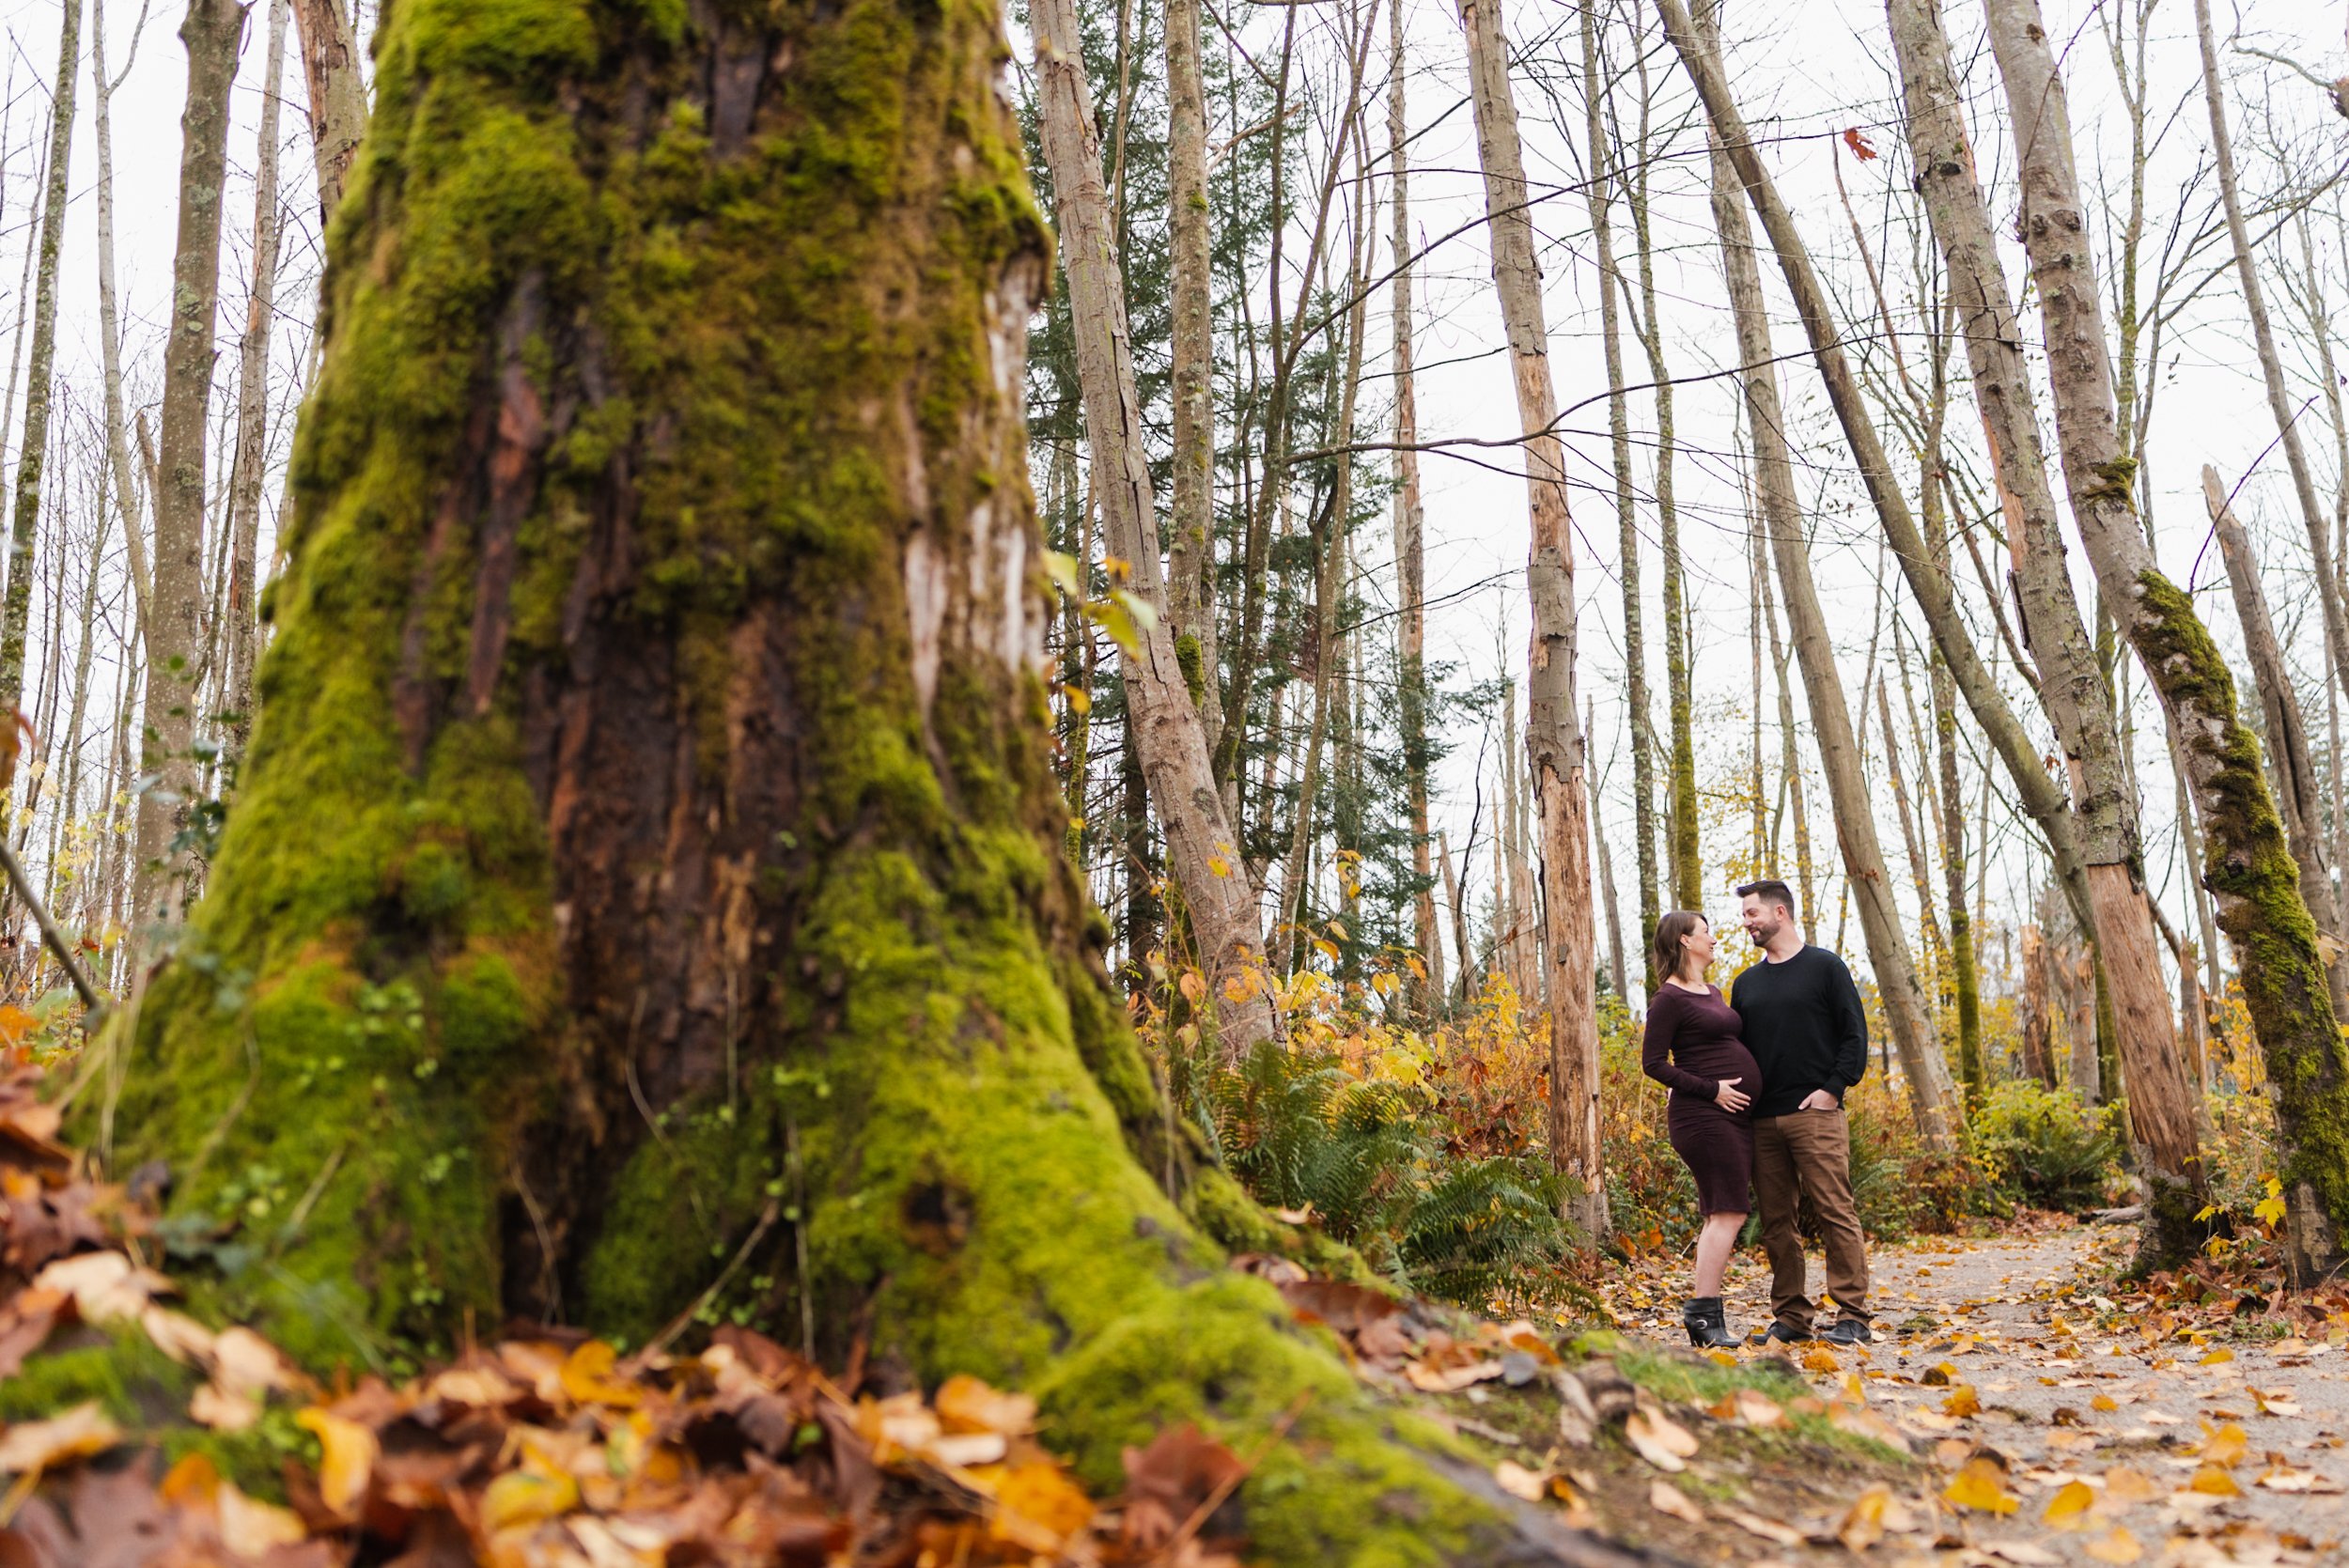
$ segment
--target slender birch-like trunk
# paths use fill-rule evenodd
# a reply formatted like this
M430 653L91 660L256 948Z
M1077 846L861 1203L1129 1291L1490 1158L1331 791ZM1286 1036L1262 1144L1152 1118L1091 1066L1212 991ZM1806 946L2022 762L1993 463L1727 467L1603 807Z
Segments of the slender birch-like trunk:
M1163 24L1169 105L1168 168L1171 247L1171 392L1174 423L1167 600L1176 650L1211 753L1219 737L1222 722L1214 582L1215 434L1213 381L1212 254L1207 194L1206 117L1202 79L1199 0L1167 0Z
M341 199L366 125L367 107L359 67L359 50L347 0L294 0L293 8L305 80L321 224L330 224Z
M1713 206L1737 333L1743 386L1762 509L1772 537L1779 580L1828 783L1849 892L1859 905L1862 928L1887 1020L1904 1067L1921 1132L1937 1148L1953 1147L1960 1106L1937 1045L1888 877L1849 711L1813 581L1778 391L1759 269L1739 181L1752 191L1759 169L1719 79L1716 12L1709 7L1705 35L1696 33L1680 0L1658 0L1669 33L1703 94L1712 121ZM1802 917L1815 928L1817 910L1806 908Z
M108 74L102 0L91 0L92 70L98 178L96 191L97 270L101 365L109 489L125 534L127 566L132 596L132 635L143 643L151 589L139 497L148 487L134 481L123 390L116 271L111 101L118 82Z
M1647 678L1639 537L1618 293L1619 276L1612 234L1613 153L1602 109L1606 87L1599 58L1595 6L1579 7L1588 163L1587 204L1598 276L1603 358L1608 389L1608 417L1617 531L1625 666L1624 697L1629 715L1635 853L1641 932L1653 932L1664 910L1657 852L1658 835L1651 705ZM1661 977L1656 971L1651 942L1641 941L1645 989L1652 995Z
M225 641L221 706L228 718L228 759L241 755L250 733L254 703L253 677L259 635L257 599L258 527L267 458L268 365L279 247L278 152L283 59L289 0L270 0L256 169L253 272L241 350L236 443L229 497L227 581L224 613L214 633Z
M2233 679L2189 599L2157 569L2131 496L2137 468L2121 444L2102 310L2074 163L2066 96L2036 0L1988 0L1988 29L2010 106L2023 187L2022 233L2041 301L2058 435L2073 515L2109 611L2136 650L2173 727L2208 837L2204 873L2240 962L2245 998L2266 1062L2278 1120L2278 1162L2286 1191L2289 1265L2295 1281L2322 1279L2341 1260L2341 1228L2349 1223L2349 1071L2315 935L2280 819L2260 770L2255 742L2237 717ZM2192 1129L2152 1126L2157 1117L2188 1111L2186 1102L2139 1084L2131 1120L2145 1144L2188 1143Z
M1130 725L1166 840L1167 854L1209 979L1222 1049L1231 1059L1276 1030L1263 970L1266 955L1258 901L1215 784L1205 728L1185 679L1164 606L1152 482L1144 454L1122 283L1113 258L1106 197L1073 0L1043 0L1033 11L1043 145L1052 173L1064 266L1067 276L1089 443L1108 551L1129 562L1134 592L1160 614L1154 624L1134 628L1135 645L1121 658Z
M180 912L193 870L172 847L195 799L197 777L194 749L204 624L204 542L207 461L229 102L245 12L237 0L192 0L179 33L189 60L170 334L166 349L154 495L154 572L148 639L149 675L145 702L142 772L154 781L138 802L133 919L141 926L173 924Z
M1486 194L1493 273L1507 336L1524 446L1531 533L1528 581L1533 613L1527 737L1541 825L1542 903L1549 937L1551 1034L1549 1141L1552 1159L1578 1187L1567 1215L1595 1238L1609 1231L1599 1126L1599 1056L1596 1032L1585 737L1580 734L1575 690L1577 643L1571 520L1529 197L1498 0L1464 0L1459 8L1467 34L1471 101Z
M1781 776L1791 812L1796 853L1796 885L1809 917L1813 919L1818 908L1814 858L1811 840L1792 684L1789 675L1790 652L1784 645L1778 618L1774 577L1766 549L1759 560L1761 598L1775 681L1781 748Z
M1400 617L1398 709L1411 832L1414 879L1414 940L1424 973L1416 993L1424 1008L1445 995L1443 949L1438 925L1430 859L1423 541L1424 517L1421 494L1414 368L1413 246L1408 217L1408 145L1402 0L1390 0L1389 148L1393 269L1392 329L1395 407L1396 486L1393 524Z
M2215 467L2203 465L2201 476L2206 505L2227 571L2232 598L2245 641L2250 675L2262 703L2269 779L2299 874L2299 888L2320 936L2332 943L2326 971L2335 1017L2349 1017L2349 958L2326 850L2322 800L2307 722L2273 622L2248 535L2230 506L2223 484Z
M1599 892L1606 930L1608 972L1610 985L1619 1001L1628 1009L1627 974L1624 939L1607 832L1596 802L1598 791L1593 789L1593 825ZM1586 737L1595 732L1595 704L1585 699L1583 734Z
M5 597L0 597L0 722L12 724L24 701L25 651L53 400L59 265L63 243L79 56L82 0L64 0L57 74L52 90L53 112L37 250L31 349L10 532ZM18 763L18 749L12 745L0 748L0 798L10 798Z

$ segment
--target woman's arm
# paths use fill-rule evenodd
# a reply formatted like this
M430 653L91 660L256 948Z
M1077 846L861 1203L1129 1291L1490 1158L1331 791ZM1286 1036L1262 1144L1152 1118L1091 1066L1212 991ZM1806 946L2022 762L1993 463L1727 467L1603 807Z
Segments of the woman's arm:
M1644 1032L1641 1065L1645 1076L1674 1090L1703 1099L1713 1099L1718 1094L1718 1082L1686 1071L1669 1059L1681 1022L1687 1017L1687 1005L1674 986L1660 986L1650 1001Z

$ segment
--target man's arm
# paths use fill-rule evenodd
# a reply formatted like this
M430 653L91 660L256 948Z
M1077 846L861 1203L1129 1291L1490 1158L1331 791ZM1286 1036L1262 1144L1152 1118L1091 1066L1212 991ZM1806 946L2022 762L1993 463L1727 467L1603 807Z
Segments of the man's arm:
M1829 955L1830 966L1827 983L1829 988L1828 1008L1836 1043L1833 1067L1824 1087L1840 1102L1847 1090L1864 1076L1868 1058L1868 1028L1861 998L1847 967L1838 955Z

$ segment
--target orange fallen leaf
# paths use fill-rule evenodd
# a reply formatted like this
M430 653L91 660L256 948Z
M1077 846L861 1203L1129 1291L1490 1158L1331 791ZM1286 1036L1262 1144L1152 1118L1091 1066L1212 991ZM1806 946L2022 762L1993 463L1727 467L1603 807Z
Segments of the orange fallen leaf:
M1941 1494L1945 1499L1958 1507L1999 1514L2012 1514L2019 1508L2019 1499L2005 1488L2005 1471L1994 1461L1986 1457L1977 1456L1967 1461Z
M1006 1437L1024 1435L1034 1429L1037 1403L1029 1395L1001 1392L976 1377L957 1373L940 1387L932 1403L944 1432L951 1434L996 1434Z
M562 1389L574 1404L630 1409L642 1401L641 1389L614 1376L618 1356L614 1345L599 1340L590 1340L579 1345L564 1361L559 1375Z
M1057 1464L1048 1459L1015 1465L1001 1477L996 1485L997 1513L990 1527L994 1539L1008 1542L1033 1553L1056 1557L1062 1554L1069 1539L1086 1528L1095 1513L1091 1500L1066 1475Z
M1855 1499L1837 1529L1837 1538L1850 1550L1860 1553L1880 1541L1885 1533L1887 1511L1891 1496L1889 1486L1879 1483L1869 1487Z
M1979 1415L1982 1408L1977 1391L1969 1385L1956 1384L1942 1402L1942 1411L1949 1416L1961 1419Z
M2227 1470L2215 1465L2206 1464L2197 1470L2187 1484L2186 1490L2201 1495L2224 1498L2242 1496L2241 1488Z
M2044 1522L2060 1529L2077 1529L2095 1503L2095 1492L2084 1483L2076 1480L2063 1483L2050 1498L2043 1514Z
M381 1447L373 1430L316 1406L297 1413L296 1423L317 1436L322 1449L319 1478L320 1497L328 1509L342 1520L355 1521L366 1494Z

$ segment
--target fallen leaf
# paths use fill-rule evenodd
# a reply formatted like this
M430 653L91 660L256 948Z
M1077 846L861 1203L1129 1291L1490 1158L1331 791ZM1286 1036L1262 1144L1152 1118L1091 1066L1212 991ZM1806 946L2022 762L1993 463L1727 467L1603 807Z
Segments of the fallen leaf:
M1890 1487L1879 1483L1868 1487L1854 1500L1836 1530L1837 1538L1853 1552L1862 1552L1882 1539L1886 1529L1887 1508L1892 1498Z
M2248 1438L2242 1428L2233 1422L2228 1422L2215 1430L2206 1429L2207 1436L2196 1452L2207 1463L2231 1467L2241 1460L2248 1450Z
M1655 1510L1691 1524L1701 1525L1706 1522L1702 1510L1679 1489L1669 1483L1660 1480L1652 1482L1649 1497L1650 1503Z
M1423 1361L1410 1362L1405 1366L1405 1376L1416 1388L1424 1392L1455 1392L1479 1383L1501 1377L1505 1369L1500 1360L1483 1360L1444 1368L1432 1367Z
M94 1400L72 1407L54 1418L10 1425L0 1438L0 1473L16 1474L44 1472L69 1461L101 1452L123 1440L121 1431Z
M1697 1439L1683 1427L1659 1412L1634 1411L1626 1421L1625 1437L1641 1456L1651 1464L1669 1472L1676 1472L1685 1468L1685 1461L1698 1452Z
M1806 1538L1802 1531L1782 1522L1771 1519L1746 1510L1731 1509L1725 1512L1726 1518L1750 1534L1783 1546L1800 1545Z
M480 1507L482 1527L492 1533L557 1517L580 1504L578 1481L567 1472L550 1476L514 1469L497 1476L483 1492Z
M943 1430L950 1434L995 1434L1007 1437L1025 1435L1034 1429L1037 1403L1029 1395L1001 1392L976 1377L957 1373L940 1386L932 1403Z
M1985 1544L1983 1549L1992 1556L2025 1568L2049 1568L2062 1560L2055 1554L2027 1542L2009 1541Z
M2241 1488L2227 1470L2216 1465L2205 1464L2196 1471L2187 1484L2186 1491L2215 1498L2241 1497Z
M308 1532L298 1516L288 1509L247 1497L230 1482L219 1481L212 1501L217 1514L221 1544L238 1558L258 1560L277 1548L297 1545L306 1539Z
M1757 1389L1740 1388L1734 1396L1735 1414L1747 1424L1757 1427L1772 1427L1785 1423L1786 1416L1782 1406Z
M1961 1508L2001 1514L2014 1513L2019 1508L2019 1499L2005 1488L2005 1471L1991 1458L1977 1456L1967 1461L1941 1494L1945 1499Z
M1982 1408L1977 1392L1970 1385L1957 1384L1944 1399L1941 1405L1942 1411L1949 1416L1961 1419L1979 1415Z
M2100 1562L2123 1565L2137 1563L2143 1557L2143 1547L2126 1528L2116 1526L2109 1533L2088 1542L2084 1548L2087 1555Z
M1799 1362L1804 1370L1819 1374L1830 1374L1840 1370L1840 1364L1832 1353L1821 1347L1813 1347L1803 1354Z
M1541 1501L1548 1490L1548 1480L1544 1475L1504 1459L1494 1466L1494 1479L1502 1490L1512 1496L1530 1502Z
M2092 1409L2101 1412L2109 1413L2119 1410L2119 1405L2110 1395L2099 1394L2092 1397L2090 1402Z
M364 1425L316 1406L297 1413L295 1422L315 1435L320 1443L321 1458L319 1473L319 1497L329 1511L347 1522L357 1518L381 1449L375 1433Z
M2152 1501L2163 1495L2159 1486L2142 1472L2129 1467L2117 1467L2105 1473L2104 1496L2108 1502L2127 1505Z
M2063 1483L2050 1498L2042 1515L2045 1522L2059 1529L2077 1529L2095 1503L2095 1492L2084 1483L2076 1480Z
M1095 1512L1091 1500L1070 1481L1055 1461L1042 1459L1013 1466L998 1479L995 1489L996 1514L989 1527L992 1536L1032 1553L1059 1558L1071 1539L1087 1527Z
M635 1386L613 1377L618 1356L614 1345L599 1340L589 1340L580 1344L564 1361L559 1376L562 1389L575 1405L630 1409L642 1401L642 1392Z

